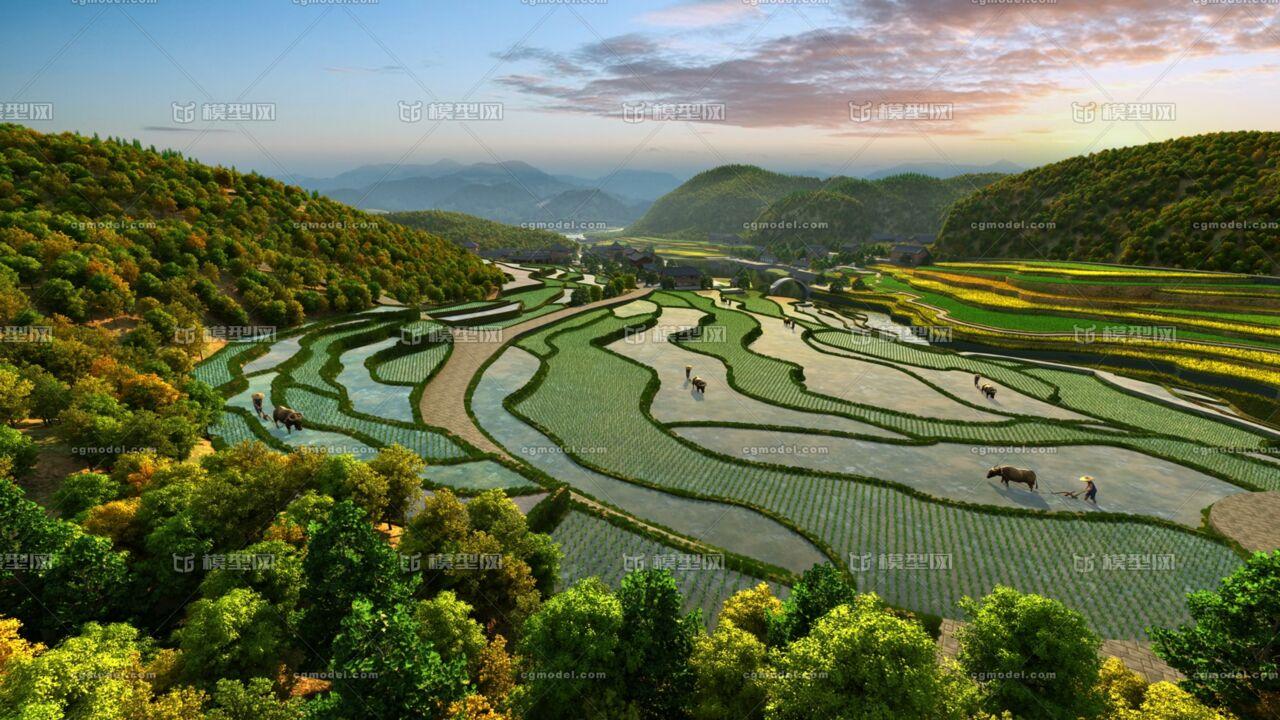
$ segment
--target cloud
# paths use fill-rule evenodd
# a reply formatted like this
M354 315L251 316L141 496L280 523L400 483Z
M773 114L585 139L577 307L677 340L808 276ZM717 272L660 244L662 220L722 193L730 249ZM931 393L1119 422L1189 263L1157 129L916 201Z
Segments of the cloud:
M1089 4L977 3L972 0L847 0L833 7L841 21L834 26L759 39L731 57L710 58L682 52L645 33L632 33L585 44L569 51L529 50L520 57L542 66L543 71L507 74L496 81L525 94L542 98L543 110L617 116L624 102L724 104L724 124L746 127L810 127L830 129L839 137L875 133L875 128L850 127L848 102L945 103L955 108L952 121L927 123L899 122L893 133L971 134L990 119L1021 113L1039 101L1073 92L1098 95L1094 80L1106 67L1132 67L1149 73L1152 82L1168 67L1185 59L1280 51L1280 33L1265 29L1276 9L1205 6L1161 0L1098 0ZM691 0L645 15L646 21L725 22L734 15L719 0Z
M761 11L756 7L741 0L687 0L658 10L647 12L640 16L640 21L650 25L671 28L701 28L738 22L747 18L760 15Z

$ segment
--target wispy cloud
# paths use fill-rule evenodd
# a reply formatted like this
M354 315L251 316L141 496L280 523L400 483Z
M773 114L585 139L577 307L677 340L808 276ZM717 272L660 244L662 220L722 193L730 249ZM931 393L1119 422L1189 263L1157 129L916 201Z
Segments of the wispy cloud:
M670 6L642 14L639 19L646 24L670 28L701 28L737 22L759 15L761 11L756 7L741 0L686 0Z
M1131 76L1158 78L1164 66L1194 58L1271 53L1280 49L1280 32L1265 27L1276 18L1276 8L1200 5L1159 0L1097 0L1084 9L1077 3L1011 5L1007 3L979 4L966 0L848 0L834 8L845 20L831 27L760 39L733 57L712 59L678 51L649 33L634 33L593 42L565 52L531 50L522 58L542 65L546 71L512 73L498 81L527 95L541 97L545 110L617 116L623 102L722 103L726 108L724 123L746 127L812 127L832 130L836 136L862 136L876 130L849 126L849 101L940 103L953 105L953 120L926 124L900 123L894 133L926 130L931 134L972 135L986 120L1021 113L1041 100L1077 93L1096 99L1095 73L1106 67L1132 67ZM727 22L747 3L706 0L681 3L646 15L645 20L687 24ZM1115 88L1117 99L1129 100L1127 88ZM573 67L570 75L557 68Z

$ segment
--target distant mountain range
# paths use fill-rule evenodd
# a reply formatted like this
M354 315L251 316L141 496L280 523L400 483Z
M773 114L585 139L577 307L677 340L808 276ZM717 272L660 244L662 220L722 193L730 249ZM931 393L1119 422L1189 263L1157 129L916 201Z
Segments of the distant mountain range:
M463 213L510 224L530 224L555 229L591 228L602 225L615 227L627 224L642 216L655 199L681 184L675 175L651 171L621 170L606 177L593 179L567 175L552 175L523 162L461 164L450 159L428 164L396 165L366 165L329 178L292 178L296 182L340 202L365 210L391 212L437 209Z

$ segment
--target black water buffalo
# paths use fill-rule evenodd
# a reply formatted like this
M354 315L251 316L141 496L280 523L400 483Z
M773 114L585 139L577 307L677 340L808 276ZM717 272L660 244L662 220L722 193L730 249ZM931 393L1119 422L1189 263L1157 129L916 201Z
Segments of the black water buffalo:
M696 391L702 394L705 394L705 390L707 385L706 381L700 377L695 376L691 382Z
M1007 465L1001 465L990 468L986 478L999 477L1007 489L1010 482L1026 484L1033 492L1037 486L1037 475L1033 470L1015 467Z
M301 431L303 428L302 424L303 414L300 412L284 406L276 406L273 411L273 424L278 428L282 423L291 434L294 429Z
M981 387L981 393L989 399L994 399L997 391L994 385L987 384L983 384Z

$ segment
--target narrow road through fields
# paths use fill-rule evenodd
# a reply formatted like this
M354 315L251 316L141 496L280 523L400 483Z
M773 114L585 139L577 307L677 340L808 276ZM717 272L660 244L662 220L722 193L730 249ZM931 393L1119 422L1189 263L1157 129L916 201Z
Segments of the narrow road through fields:
M494 443L476 427L466 410L466 392L472 378L488 360L499 352L509 339L529 331L593 309L626 303L640 298L652 292L652 288L639 288L623 295L576 307L568 307L503 329L498 337L490 338L484 333L468 342L456 342L445 364L423 390L419 405L422 417L426 423L449 431L481 450L511 458L508 453Z

